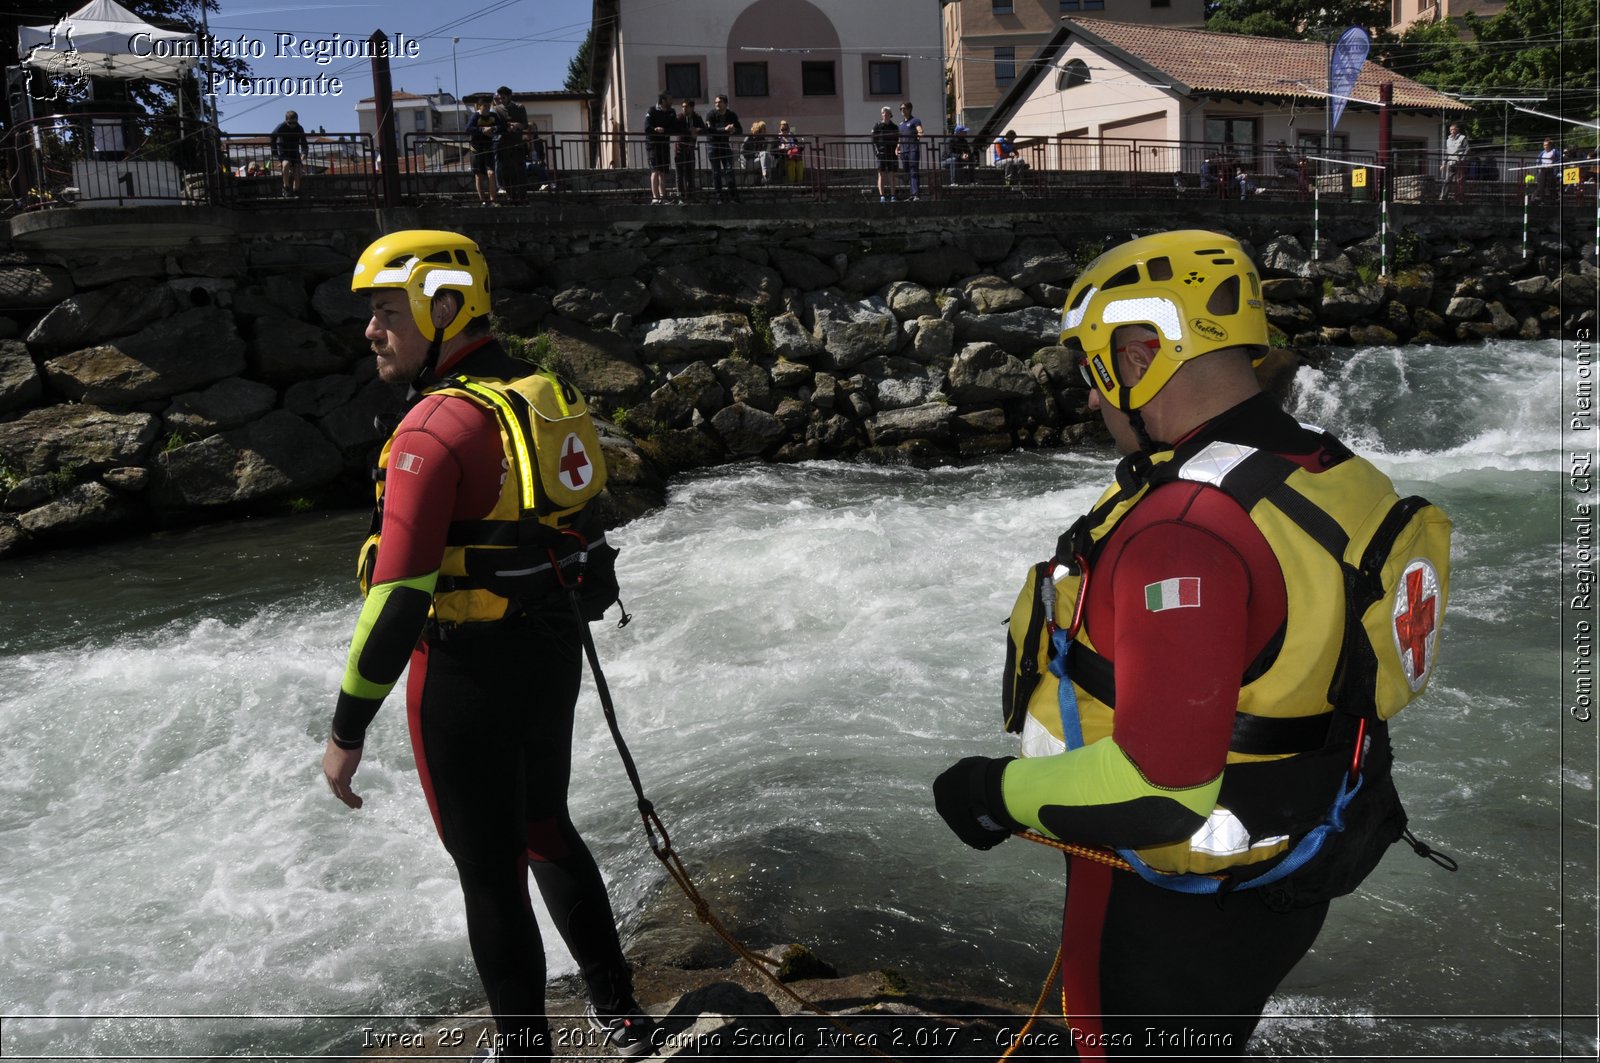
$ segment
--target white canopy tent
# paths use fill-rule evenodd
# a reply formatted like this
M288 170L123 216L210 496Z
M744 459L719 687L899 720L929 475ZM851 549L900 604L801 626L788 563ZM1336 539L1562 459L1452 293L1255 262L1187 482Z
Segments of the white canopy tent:
M101 77L125 80L148 79L179 83L196 64L195 54L198 50L195 33L156 28L112 0L92 0L86 5L51 25L19 27L19 52L23 64L62 77ZM161 51L176 51L169 42L189 42L185 55L155 55L157 40Z

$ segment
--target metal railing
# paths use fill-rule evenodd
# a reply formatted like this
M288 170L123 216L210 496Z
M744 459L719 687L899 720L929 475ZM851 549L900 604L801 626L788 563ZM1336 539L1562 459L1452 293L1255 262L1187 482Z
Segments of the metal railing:
M1225 144L1133 138L1030 138L1017 144L1025 166L1007 177L995 163L992 144L952 136L923 135L916 147L919 198L1050 197L1215 198L1251 201L1323 198L1375 202L1385 185L1395 202L1517 203L1537 189L1539 199L1593 193L1597 163L1582 163L1585 184L1574 188L1536 170L1538 154L1490 145L1475 148L1464 161L1409 146L1392 152L1387 169L1372 151L1298 152L1280 145ZM10 179L9 212L70 204L215 203L238 207L269 206L283 199L283 163L275 158L270 134L217 134L198 121L113 113L42 117L10 129L0 140L0 152ZM655 137L556 130L522 142L490 149L499 185L515 200L541 194L578 194L606 201L648 203ZM877 200L881 157L871 135L798 136L799 156L787 158L769 129L765 139L735 136L727 141L732 180L742 199ZM378 203L381 160L372 135L361 133L308 134L299 198L334 203ZM401 136L397 163L402 197L409 201L474 202L474 146L467 132L416 131ZM706 198L713 186L715 141L703 134L694 140L666 137L667 186L690 200ZM911 176L903 155L894 159L893 186L903 199Z

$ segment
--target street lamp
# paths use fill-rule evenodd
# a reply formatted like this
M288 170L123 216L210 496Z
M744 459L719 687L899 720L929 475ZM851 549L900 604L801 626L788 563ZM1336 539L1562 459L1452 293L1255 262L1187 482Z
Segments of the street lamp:
M452 37L452 66L454 78L455 96L455 106L454 111L456 132L462 128L461 111L461 102L459 88L459 74L456 61L456 49L460 42L460 37Z

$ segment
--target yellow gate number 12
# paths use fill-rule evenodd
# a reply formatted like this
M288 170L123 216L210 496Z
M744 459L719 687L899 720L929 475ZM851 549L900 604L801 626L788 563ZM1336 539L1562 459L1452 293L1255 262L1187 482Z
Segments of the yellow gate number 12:
M1580 168L1575 166L1571 166L1563 168L1563 185L1578 185L1581 183L1580 176Z

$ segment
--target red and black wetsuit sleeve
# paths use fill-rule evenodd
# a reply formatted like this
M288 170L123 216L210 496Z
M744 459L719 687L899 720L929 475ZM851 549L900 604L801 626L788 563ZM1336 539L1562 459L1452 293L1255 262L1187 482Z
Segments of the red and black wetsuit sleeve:
M333 722L334 741L352 749L361 744L367 727L403 670L428 618L451 522L486 517L497 500L504 471L504 455L494 415L465 399L448 396L427 396L408 413L391 443L386 474L379 548L371 586L351 643Z
M1243 673L1285 620L1286 602L1282 572L1267 542L1241 507L1222 490L1179 480L1153 489L1112 533L1091 571L1084 627L1096 650L1114 666L1116 701L1110 738L1052 756L1025 758L1008 764L1001 782L1008 813L1020 823L1078 842L1133 849L1168 843L1191 836L1214 808L1231 736Z

